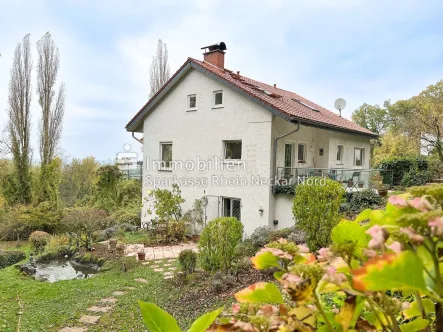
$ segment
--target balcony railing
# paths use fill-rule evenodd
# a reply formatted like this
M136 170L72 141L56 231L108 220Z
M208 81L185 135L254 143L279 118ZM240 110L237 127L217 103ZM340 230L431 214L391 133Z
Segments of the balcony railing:
M392 186L393 182L393 172L379 169L345 169L323 168L299 168L277 167L277 181L276 186L289 186L293 187L298 185L313 177L323 177L331 179L341 183L345 187L350 189L347 190L371 189L378 189L383 185Z

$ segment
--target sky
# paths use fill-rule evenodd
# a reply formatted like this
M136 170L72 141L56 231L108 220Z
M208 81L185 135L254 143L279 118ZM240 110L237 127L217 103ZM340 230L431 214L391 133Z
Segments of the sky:
M342 97L348 102L342 116L350 118L353 111L363 103L380 104L389 99L394 102L418 94L429 85L443 79L443 2L439 0L253 0L180 0L121 0L69 0L63 1L23 0L0 0L0 129L5 126L9 79L14 49L24 36L30 32L35 66L36 62L36 43L47 31L51 33L60 52L60 66L58 82L65 82L67 93L61 150L64 159L94 156L101 161L113 160L125 143L130 144L133 151L140 152L140 145L125 130L125 125L149 98L149 68L159 38L167 44L172 75L188 57L203 59L200 47L224 41L228 48L225 59L225 66L244 75L297 93L331 110L336 99ZM33 82L32 121L32 142L34 161L38 161L38 140L37 131L41 115Z

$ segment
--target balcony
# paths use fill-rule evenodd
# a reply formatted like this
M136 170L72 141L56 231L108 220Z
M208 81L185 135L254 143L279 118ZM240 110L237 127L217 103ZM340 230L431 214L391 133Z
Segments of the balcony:
M358 191L366 189L371 189L378 190L383 186L392 186L393 180L393 175L392 171L388 171L377 169L345 169L323 168L299 168L277 167L276 188L276 193L291 193L291 189L295 188L298 184L302 184L310 178L317 177L322 177L334 180L342 184L346 191Z

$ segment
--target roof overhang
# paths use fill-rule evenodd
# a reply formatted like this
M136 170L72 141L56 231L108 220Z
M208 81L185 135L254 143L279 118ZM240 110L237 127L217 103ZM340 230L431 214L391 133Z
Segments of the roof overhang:
M192 68L200 72L224 85L257 104L268 110L273 114L282 118L290 122L299 121L301 125L309 126L328 130L368 137L369 138L376 138L379 136L375 134L366 133L359 131L332 125L307 119L297 117L284 112L276 108L272 105L240 88L231 82L201 66L189 58L182 66L158 92L147 102L127 125L125 130L132 132L142 132L143 119L149 112L188 71Z

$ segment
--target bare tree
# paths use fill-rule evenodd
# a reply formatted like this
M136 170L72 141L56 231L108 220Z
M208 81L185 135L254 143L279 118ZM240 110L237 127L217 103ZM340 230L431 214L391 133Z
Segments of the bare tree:
M49 164L54 157L61 137L62 125L64 113L65 95L65 87L63 82L56 94L56 82L59 66L59 52L50 33L48 31L37 43L38 58L37 73L37 86L38 100L42 110L42 117L40 127L40 154L42 166Z
M151 97L160 90L161 87L167 82L170 77L170 70L168 60L168 54L167 45L163 43L163 42L160 38L157 45L157 54L153 57L150 69L150 88L151 86L150 97Z
M31 202L31 183L30 166L31 162L30 139L30 127L31 80L32 62L32 58L30 44L30 35L28 34L23 38L22 43L18 44L15 50L9 85L9 91L7 115L8 115L7 129L8 137L8 144L13 157L15 173L14 180L15 193L14 202L25 203Z

